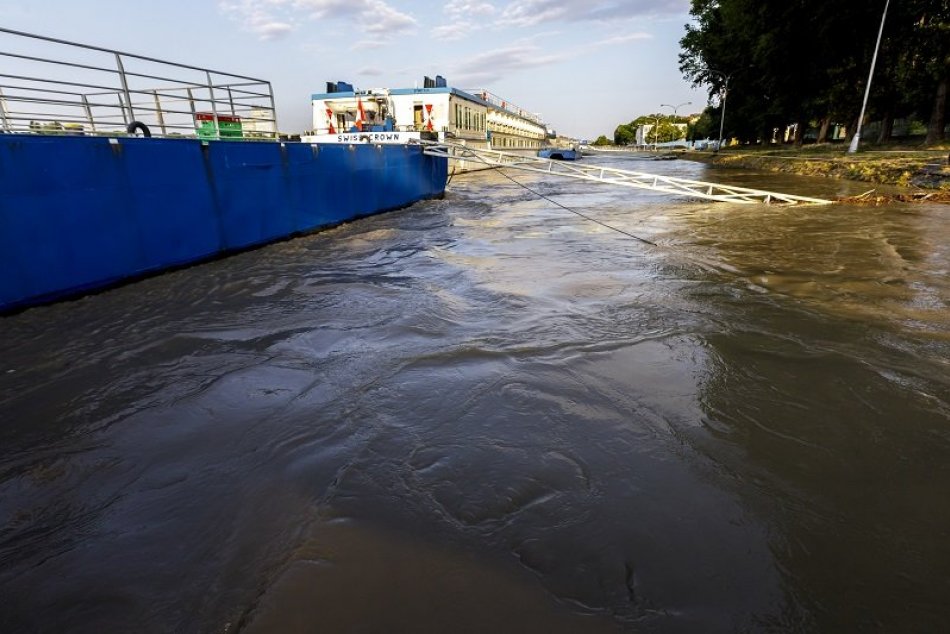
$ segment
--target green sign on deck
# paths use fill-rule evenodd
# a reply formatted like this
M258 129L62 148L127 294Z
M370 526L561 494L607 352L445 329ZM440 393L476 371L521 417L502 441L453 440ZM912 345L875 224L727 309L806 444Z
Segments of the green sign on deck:
M240 117L227 115L217 115L218 126L216 130L214 116L212 113L195 113L196 132L199 139L205 140L224 139L243 139L243 134L242 123Z

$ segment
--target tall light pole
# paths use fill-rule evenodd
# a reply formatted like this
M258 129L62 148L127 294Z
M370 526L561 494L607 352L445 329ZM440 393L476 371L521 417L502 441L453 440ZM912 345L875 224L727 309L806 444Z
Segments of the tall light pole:
M675 118L677 114L678 108L687 105L691 105L691 102L684 102L675 106L668 104L660 104L660 107L669 107L673 109L673 118Z
M872 61L861 110L856 130L849 147L848 151L849 155L857 152L860 140L860 136L872 81L886 17L889 4L889 0L886 0L876 44L872 58Z
M723 137L724 125L724 119L726 107L726 101L728 93L728 85L733 73L727 74L714 69L706 69L706 72L718 75L724 79L724 83L721 102L721 119L719 136L715 151L718 152L721 147Z

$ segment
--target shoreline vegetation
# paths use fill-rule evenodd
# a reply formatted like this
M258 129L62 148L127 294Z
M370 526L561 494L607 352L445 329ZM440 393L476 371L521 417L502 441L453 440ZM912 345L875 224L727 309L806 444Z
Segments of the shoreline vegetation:
M719 167L747 169L807 176L819 176L865 182L872 184L894 186L910 190L894 194L880 194L873 190L859 197L852 197L848 202L882 203L889 200L924 201L950 203L950 145L944 145L925 150L896 148L864 151L857 154L846 154L846 148L832 145L815 145L802 148L789 147L757 149L753 147L724 148L721 152L703 151L686 151L680 158L699 161Z
M899 193L894 196L935 199L948 196L948 122L950 118L950 6L949 0L906 0L899 2L831 3L820 0L802 0L792 3L764 3L753 0L690 0L690 21L680 42L679 69L692 85L708 89L708 106L692 118L686 138L735 139L740 145L726 148L708 161L718 165L806 175L819 175L924 191L923 195ZM863 151L845 156L848 145ZM623 137L625 131L619 127L614 137Z

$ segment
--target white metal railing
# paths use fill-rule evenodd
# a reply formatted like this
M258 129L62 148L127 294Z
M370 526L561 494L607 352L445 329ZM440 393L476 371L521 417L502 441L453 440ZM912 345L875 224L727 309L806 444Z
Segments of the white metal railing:
M636 188L701 199L724 202L745 203L810 204L817 205L832 204L829 200L667 176L548 159L454 144L422 141L426 155L469 160L494 167L512 168L602 183Z
M113 136L140 133L163 137L277 139L278 131L273 91L270 82L264 80L12 30L0 27L0 130L9 133L106 135Z
M474 95L478 97L499 109L536 123L544 126L544 124L541 118L538 114L530 112L513 104L510 102L484 89L465 89L465 92Z

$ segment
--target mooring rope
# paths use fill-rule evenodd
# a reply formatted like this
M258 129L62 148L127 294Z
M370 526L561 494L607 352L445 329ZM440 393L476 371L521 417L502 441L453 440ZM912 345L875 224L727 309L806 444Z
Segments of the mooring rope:
M512 177L501 170L501 165L494 168L498 169L500 174L519 186L532 193L563 209L589 221L648 245L656 247L656 243L588 216L576 210L572 209L533 189L517 181Z
M475 157L481 162L497 172L515 184L556 206L561 208L582 218L645 244L652 246L657 247L657 243L641 237L603 222L568 207L537 191L518 181L503 171L504 166L500 165L494 165L485 160L481 157Z

